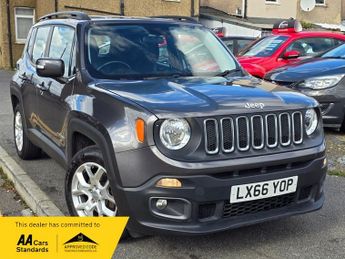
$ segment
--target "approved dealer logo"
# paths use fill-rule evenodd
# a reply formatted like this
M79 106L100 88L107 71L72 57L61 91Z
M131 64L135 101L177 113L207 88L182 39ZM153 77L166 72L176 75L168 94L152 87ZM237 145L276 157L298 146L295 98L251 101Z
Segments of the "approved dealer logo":
M64 243L64 248L65 252L97 252L97 246L98 246L97 242L96 242L84 234L82 233L80 233L78 234L69 240Z

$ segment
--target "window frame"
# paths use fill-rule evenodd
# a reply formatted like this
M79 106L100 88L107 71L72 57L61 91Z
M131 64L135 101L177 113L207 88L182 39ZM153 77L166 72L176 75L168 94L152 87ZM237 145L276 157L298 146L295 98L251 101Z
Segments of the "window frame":
M270 5L280 5L280 0L265 0L265 4Z
M29 58L30 61L32 57L32 52L34 44L36 37L37 27L32 27L29 33L30 33L28 39L26 43L25 50L25 52L22 52L27 54ZM30 43L32 39L33 41L33 43L30 47Z
M323 3L316 3L316 6L325 7L327 5L326 0L323 0Z
M333 41L338 40L336 41L341 41L341 39L333 37L324 36L312 36L310 37L306 37L298 38L294 40L291 41L282 52L280 56L280 58L282 58L289 47L297 41L303 40L314 39L332 39ZM309 55L299 56L302 57L314 57L319 54L315 54L317 55ZM340 45L334 45L334 46L329 49L335 47ZM345 43L345 41L342 42ZM328 50L323 50L326 51Z
M30 61L33 66L36 66L37 59L34 63L33 57L33 53L34 47L36 42L37 34L40 28L46 27L50 28L49 29L47 40L48 41L47 45L46 45L44 50L44 54L43 58L47 56L47 48L49 43L50 43L52 31L52 26L50 25L40 25L42 26L33 27L34 30L35 28L35 37L33 46L31 50Z
M17 18L31 18L32 20L32 27L35 23L36 12L35 8L29 7L21 7L19 6L14 8L14 12L15 28L15 37L16 39L15 43L20 44L25 44L27 39L28 38L22 39L23 38L18 38L18 25ZM33 11L33 14L31 15L16 14L18 9L29 9Z

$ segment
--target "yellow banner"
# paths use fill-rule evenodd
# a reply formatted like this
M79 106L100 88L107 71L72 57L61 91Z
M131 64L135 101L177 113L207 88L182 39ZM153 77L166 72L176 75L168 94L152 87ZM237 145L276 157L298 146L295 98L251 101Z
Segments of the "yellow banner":
M88 259L89 258L106 259L111 258L127 223L129 217L0 217L0 258L8 259L25 258L35 259L38 258L50 259L57 258L61 259L78 258Z

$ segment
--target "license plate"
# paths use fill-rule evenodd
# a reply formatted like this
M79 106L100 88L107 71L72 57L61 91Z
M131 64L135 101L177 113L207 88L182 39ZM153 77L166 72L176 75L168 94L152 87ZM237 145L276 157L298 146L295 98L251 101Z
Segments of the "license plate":
M298 180L298 176L294 176L292 177L286 178L268 181L240 185L232 186L231 189L230 199L230 203L238 203L248 201L258 200L296 192Z

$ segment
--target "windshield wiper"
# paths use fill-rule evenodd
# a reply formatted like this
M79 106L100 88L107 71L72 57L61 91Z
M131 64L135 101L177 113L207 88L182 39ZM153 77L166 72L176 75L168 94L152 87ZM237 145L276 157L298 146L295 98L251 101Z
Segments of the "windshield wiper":
M185 77L189 77L193 76L192 74L188 73L175 73L171 74L162 74L152 75L148 75L141 78L144 79L153 79L170 78L176 78Z
M226 70L215 75L216 76L222 77L226 77L234 73L238 72L242 72L242 69L238 68L230 70Z
M338 59L345 59L345 56L323 56L323 58L327 58Z

